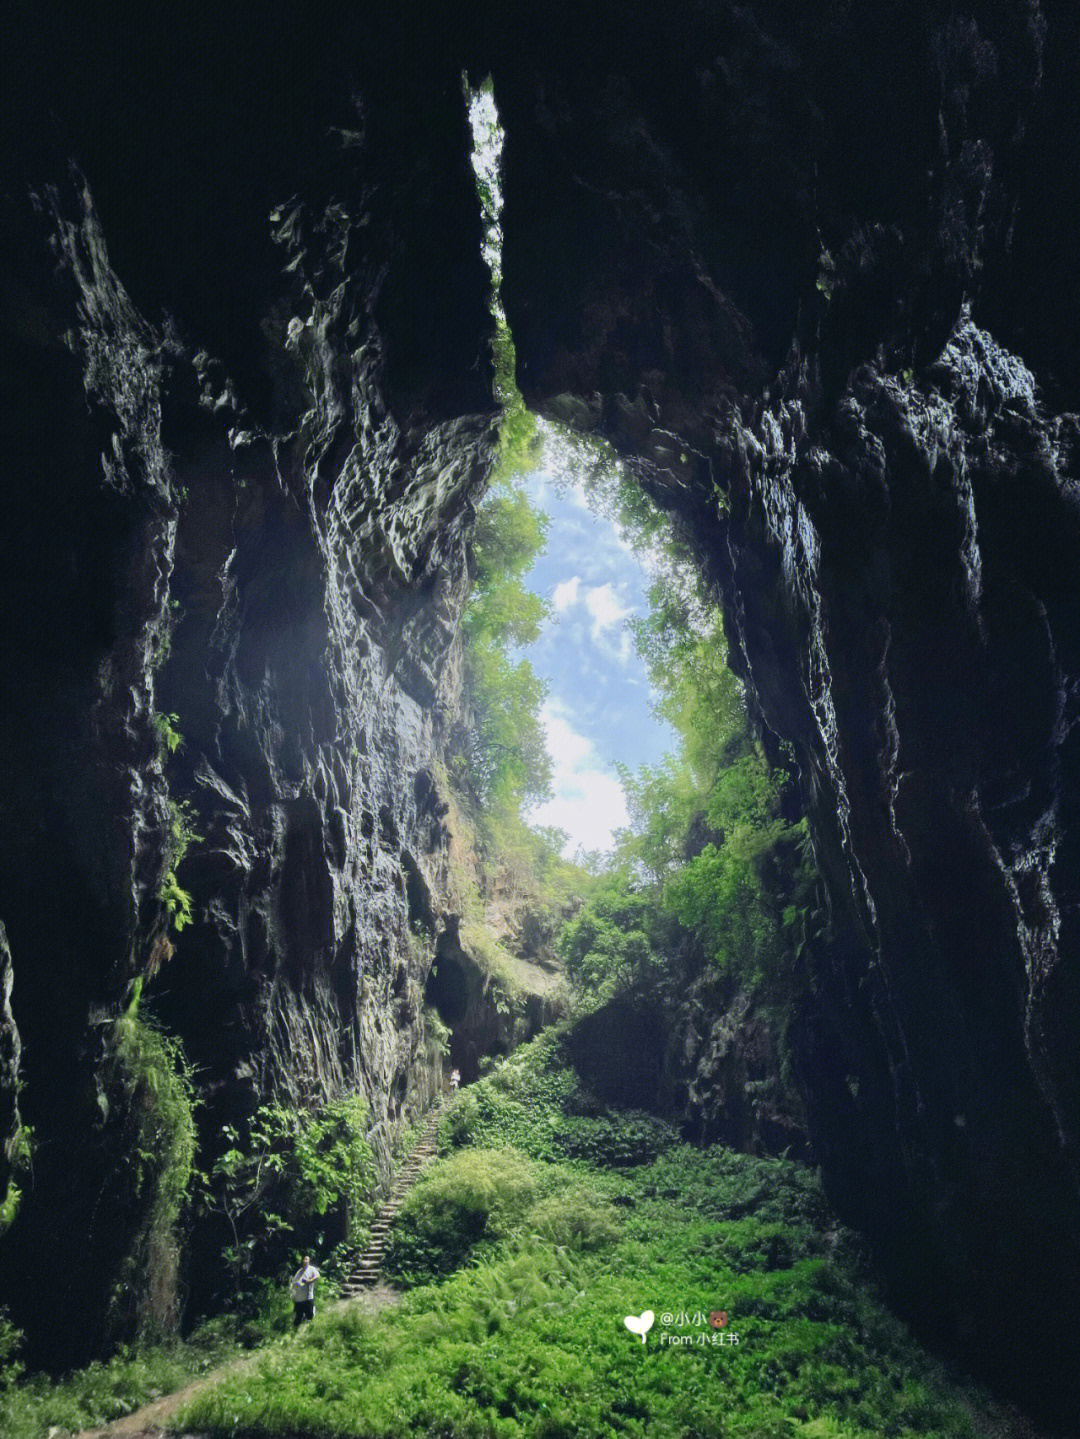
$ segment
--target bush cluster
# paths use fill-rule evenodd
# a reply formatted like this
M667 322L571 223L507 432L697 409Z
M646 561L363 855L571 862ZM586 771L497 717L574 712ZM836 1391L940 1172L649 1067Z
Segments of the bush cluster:
M225 1218L231 1238L222 1255L231 1270L233 1288L246 1287L292 1263L306 1247L322 1249L336 1241L355 1246L365 1242L373 1213L377 1177L373 1152L367 1137L369 1106L360 1095L349 1095L312 1110L294 1109L278 1103L261 1106L242 1129L228 1124L222 1131L228 1145L208 1174L200 1176L202 1207Z
M610 1241L618 1231L620 1217L605 1196L570 1168L538 1162L511 1148L496 1150L463 1148L438 1164L411 1191L398 1218L387 1253L386 1270L394 1280L413 1285L452 1273L471 1257L493 1253L503 1241L537 1239L572 1249L590 1249Z
M178 1281L179 1253L177 1226L191 1186L196 1147L195 1100L192 1076L179 1041L156 1028L138 1010L140 986L131 1005L115 1024L113 1039L114 1066L125 1095L130 1133L125 1145L133 1177L133 1197L145 1215L121 1271L111 1302L111 1321L122 1333L138 1332L142 1338L160 1337L175 1330L179 1319Z

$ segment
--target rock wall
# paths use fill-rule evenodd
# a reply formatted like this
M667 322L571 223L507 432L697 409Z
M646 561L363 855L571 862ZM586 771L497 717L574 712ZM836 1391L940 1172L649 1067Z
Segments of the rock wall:
M12 947L3 946L4 1131L15 1133L14 1082L22 1043L23 1118L34 1130L33 1190L0 1257L0 1292L29 1337L31 1359L57 1364L83 1360L118 1336L110 1315L138 1323L140 1303L113 1291L143 1217L116 1061L116 1016L135 1001L180 1038L198 1077L205 1140L271 1096L302 1104L357 1088L371 1101L375 1152L385 1167L395 1129L441 1086L440 1059L425 1038L422 999L436 933L448 922L447 839L431 770L458 721L460 665L448 663L468 582L465 539L490 466L495 436L486 277L460 80L428 92L419 113L359 112L351 74L328 69L271 117L262 90L242 126L252 149L236 155L226 136L212 164L181 154L166 181L144 152L202 122L174 95L170 134L159 129L161 96L144 87L161 36L145 33L144 72L112 71L125 115L93 118L93 83L80 71L59 112L73 128L53 150L29 136L9 154L4 221L3 703L1 707L0 909ZM401 207L437 219L456 254L452 270L418 264L401 232ZM224 51L210 44L193 56L210 103L219 103ZM192 922L178 927L164 900L171 872L191 898ZM317 89L323 103L314 151L308 123L289 131ZM182 812L197 836L178 867L174 834ZM87 52L110 74L109 36L94 33ZM161 230L174 185L192 211ZM440 136L440 167L430 174L429 131ZM111 221L108 249L91 184ZM36 31L22 57L34 78ZM31 1253L36 1283L17 1282ZM244 183L261 158L275 170ZM437 327L448 306L468 318ZM68 174L69 152L87 168Z
M1065 1297L1080 1279L1078 1165L1077 746L1079 521L1076 435L1075 400L1075 283L1064 251L1038 254L1060 282L1061 309L1048 314L1008 292L1046 293L1048 275L1018 276L1014 249L1052 219L1062 181L1047 117L1067 106L1063 66L1076 51L1075 19L1039 5L762 5L689 7L671 24L546 12L544 26L496 45L495 94L506 128L504 291L527 402L551 416L606 434L653 497L677 518L724 605L732 656L767 746L794 755L831 908L831 938L816 945L793 1037L812 1144L843 1214L871 1233L897 1305L924 1331L1042 1413L1076 1423L1080 1399L1068 1357L1079 1338ZM1001 1345L1002 1303L1025 1317L1023 1334ZM1047 362L1043 385L1017 356L1018 347Z
M729 983L700 975L686 981L680 1000L645 992L620 995L575 1021L566 1046L573 1065L592 1093L605 1104L656 1113L679 1127L689 1143L722 1144L743 1153L786 1157L813 1162L795 1087L785 1074L774 1020L752 996Z
M0 1151L0 1226L6 1227L14 1217L15 1198L12 1189L15 1153L14 1148L20 1125L17 1097L21 1052L21 1042L11 1008L11 994L13 983L13 970L5 932L0 925L0 1133L4 1136Z

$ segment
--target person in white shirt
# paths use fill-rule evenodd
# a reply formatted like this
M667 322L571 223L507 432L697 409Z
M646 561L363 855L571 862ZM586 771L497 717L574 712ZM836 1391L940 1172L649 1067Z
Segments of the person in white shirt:
M310 1256L305 1255L301 1267L293 1277L290 1287L290 1291L294 1306L294 1327L298 1327L304 1322L313 1318L315 1311L314 1295L315 1283L321 1276L319 1271L311 1262Z

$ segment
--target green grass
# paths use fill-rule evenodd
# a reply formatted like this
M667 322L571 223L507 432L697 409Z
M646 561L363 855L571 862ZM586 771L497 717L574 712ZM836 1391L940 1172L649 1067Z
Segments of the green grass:
M251 1341L267 1337L267 1327L240 1326L226 1319L206 1325L186 1343L179 1342L124 1350L105 1363L94 1363L59 1380L38 1373L6 1389L0 1377L0 1433L7 1439L43 1439L55 1428L63 1434L75 1433L110 1422L163 1395L173 1392L236 1355L241 1338Z
M267 1354L253 1369L198 1396L181 1417L182 1428L219 1439L264 1436L463 1439L599 1439L618 1434L663 1439L875 1439L921 1435L953 1439L1003 1431L983 1394L959 1387L884 1308L870 1283L859 1242L833 1224L813 1173L796 1165L669 1143L645 1165L623 1162L640 1142L642 1118L581 1114L589 1099L558 1066L558 1034L528 1048L457 1102L476 1101L468 1124L444 1134L465 1142L433 1166L403 1209L394 1251L410 1289L398 1310L371 1317L350 1311L322 1316L301 1336ZM624 1326L623 1318L650 1307L657 1319L644 1347ZM567 1154L596 1123L606 1126L591 1155ZM713 1332L703 1317L720 1308L730 1314L727 1329ZM738 1343L710 1343L714 1332L738 1336ZM452 1263L466 1266L433 1283Z

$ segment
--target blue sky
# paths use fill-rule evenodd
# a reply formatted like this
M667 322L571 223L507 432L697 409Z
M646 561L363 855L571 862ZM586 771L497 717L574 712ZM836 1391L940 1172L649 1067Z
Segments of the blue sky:
M552 602L552 616L538 642L525 650L537 673L550 683L543 718L554 769L554 797L529 813L533 822L560 827L571 836L565 853L572 855L579 847L604 851L611 847L613 831L627 823L625 796L614 769L615 760L635 769L643 763L656 763L666 751L677 748L674 733L651 713L648 676L634 649L627 621L646 612L648 578L637 556L610 522L591 513L580 487L554 487L550 473L541 468L525 481L530 499L551 517L547 548L525 580L528 587Z

